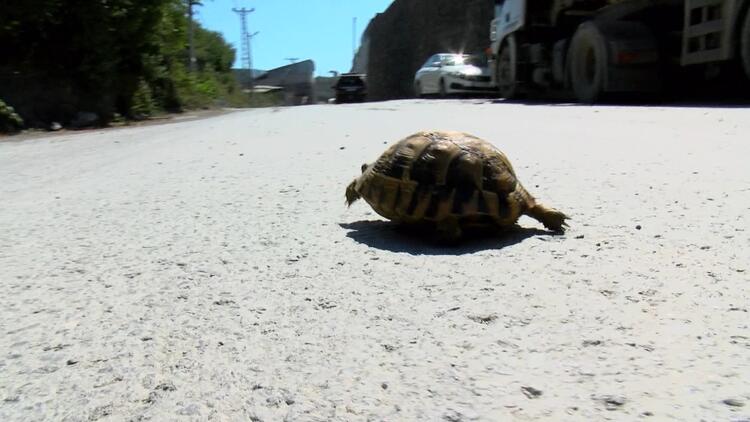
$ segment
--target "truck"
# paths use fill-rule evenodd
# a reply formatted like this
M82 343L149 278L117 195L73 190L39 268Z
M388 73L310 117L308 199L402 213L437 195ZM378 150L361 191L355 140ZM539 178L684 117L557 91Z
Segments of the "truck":
M535 92L551 92L572 94L580 103L595 103L617 95L658 96L665 88L681 80L705 80L717 74L736 75L744 86L750 86L750 0L496 0L494 18L491 23L489 53L493 79L501 96L509 99Z

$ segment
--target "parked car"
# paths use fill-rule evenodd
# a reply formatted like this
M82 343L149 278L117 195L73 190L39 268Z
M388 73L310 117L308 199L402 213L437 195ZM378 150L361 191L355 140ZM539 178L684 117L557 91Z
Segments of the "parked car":
M496 94L497 88L493 85L490 71L487 65L487 58L483 55L449 54L436 54L429 58L420 69L416 72L414 80L414 88L416 96L420 97L431 94L436 94L441 97L445 97L451 94L466 94L470 93L489 94Z
M336 94L336 103L353 102L360 102L365 100L367 94L366 79L366 75L354 73L344 73L339 76L337 81L333 87Z

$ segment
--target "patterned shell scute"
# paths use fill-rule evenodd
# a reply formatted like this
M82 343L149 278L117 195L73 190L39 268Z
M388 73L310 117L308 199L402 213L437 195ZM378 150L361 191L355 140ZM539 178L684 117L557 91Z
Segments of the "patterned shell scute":
M492 145L471 135L455 132L422 132L411 136L391 146L367 171L370 175L364 174L361 190L364 197L378 213L389 218L405 221L436 220L448 217L489 216L495 219L515 219L520 211L521 205L511 206L522 199L513 195L518 185L514 171L506 157Z

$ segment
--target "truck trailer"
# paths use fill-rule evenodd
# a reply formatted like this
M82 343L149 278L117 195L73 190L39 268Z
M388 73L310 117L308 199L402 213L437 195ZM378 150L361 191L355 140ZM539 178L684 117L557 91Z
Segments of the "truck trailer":
M686 75L710 78L712 74L730 68L729 74L741 75L742 85L750 85L750 0L495 0L495 14L490 30L492 75L502 97L510 98L533 92L571 92L579 102L594 103L612 95L654 96Z

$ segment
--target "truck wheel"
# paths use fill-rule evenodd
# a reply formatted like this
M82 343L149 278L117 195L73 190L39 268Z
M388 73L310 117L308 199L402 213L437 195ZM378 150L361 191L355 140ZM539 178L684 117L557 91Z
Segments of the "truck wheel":
M750 8L745 13L742 28L740 34L739 46L740 50L739 54L746 77L750 80Z
M508 99L516 98L518 94L517 69L518 71L517 46L515 36L510 34L503 43L500 49L496 62L495 74L498 87L501 97Z
M607 58L605 40L598 28L591 22L585 22L579 26L572 39L569 51L569 71L570 79L575 95L580 102L589 103L594 103L601 99L604 90L607 70Z

